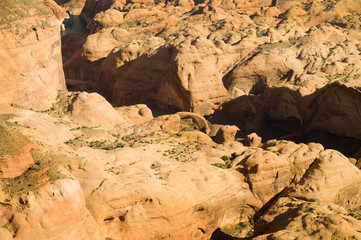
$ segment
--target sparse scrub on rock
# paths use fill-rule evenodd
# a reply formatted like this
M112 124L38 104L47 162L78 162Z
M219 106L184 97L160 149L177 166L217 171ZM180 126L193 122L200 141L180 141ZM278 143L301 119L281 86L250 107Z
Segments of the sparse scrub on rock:
M3 191L11 196L25 194L31 191L35 192L44 184L51 183L59 179L67 177L59 171L58 167L58 163L51 156L51 154L44 154L39 150L35 149L31 149L31 154L34 160L34 164L29 167L29 169L19 176L12 179L2 179L2 187Z

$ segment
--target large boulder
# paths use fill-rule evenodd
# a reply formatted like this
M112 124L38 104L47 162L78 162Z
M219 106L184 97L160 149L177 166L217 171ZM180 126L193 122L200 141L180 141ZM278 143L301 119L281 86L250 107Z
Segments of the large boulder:
M115 125L125 123L125 122L121 115L112 107L110 103L105 100L102 96L96 93L89 93L83 92L81 93L73 93L69 100L68 113L71 119L75 122L84 126L93 127L102 125L106 125L115 126Z
M228 126L223 126L218 130L214 139L216 143L221 143L229 141L234 141L236 135L239 130L239 128L238 127L233 125L234 126L230 126L226 125Z
M256 147L260 146L260 145L262 142L262 138L260 137L255 133L250 133L252 134L247 135L244 143L245 146Z

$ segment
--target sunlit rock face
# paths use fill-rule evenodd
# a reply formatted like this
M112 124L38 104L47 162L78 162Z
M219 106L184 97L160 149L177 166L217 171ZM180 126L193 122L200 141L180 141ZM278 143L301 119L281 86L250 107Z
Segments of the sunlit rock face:
M2 57L0 60L0 79L1 98L0 102L4 104L12 104L35 110L44 110L49 108L55 101L58 94L58 90L66 90L65 82L62 64L60 33L59 31L61 19L67 16L64 10L54 3L49 1L45 4L37 1L29 1L28 6L15 0L10 7L17 8L22 17L18 15L13 16L9 13L1 18L0 25L0 53Z

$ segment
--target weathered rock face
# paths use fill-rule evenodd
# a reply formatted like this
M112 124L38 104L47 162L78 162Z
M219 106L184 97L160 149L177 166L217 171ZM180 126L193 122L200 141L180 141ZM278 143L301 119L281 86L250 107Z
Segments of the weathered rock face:
M221 110L216 113L212 121L217 122L222 121L225 123L237 123L245 129L257 128L267 126L277 127L295 133L303 131L307 132L316 131L320 131L340 136L350 137L357 139L361 139L361 134L357 125L361 120L358 109L361 102L361 94L359 88L351 85L342 84L337 82L326 86L310 95L302 97L299 92L293 91L287 88L273 88L266 90L264 94L257 96L242 96L223 105Z
M234 160L232 165L245 175L247 183L249 184L251 190L262 202L264 204L283 190L292 182L298 182L310 165L318 156L323 149L322 145L313 143L307 145L303 144L298 144L288 141L282 141L272 140L263 144L262 148L252 148L249 150L244 152Z
M121 115L106 101L103 97L96 93L90 93L82 92L80 93L73 93L69 100L68 113L70 118L75 122L84 126L90 127L94 127L102 125L104 126L109 125L113 126L117 124L125 124L125 122Z
M358 230L361 226L361 221L349 215L349 213L343 208L335 204L319 202L309 202L298 199L290 198L280 198L274 206L263 216L255 222L255 233L260 235L252 239L262 240L271 239L291 239L296 238L309 239L332 238L340 239L355 238L357 239L361 237L360 233Z
M84 193L86 205L104 237L116 239L148 239L160 237L167 239L209 239L215 229L228 227L241 222L248 225L256 210L255 238L264 239L269 236L297 236L317 234L343 236L349 232L353 233L359 224L358 220L349 217L343 218L351 209L360 205L360 171L337 151L323 149L322 145L313 143L305 144L273 140L265 142L261 147L247 147L232 141L217 145L206 134L199 131L189 131L179 127L179 120L194 113L181 113L153 118L149 109L143 105L124 107L114 110L131 124L138 123L138 125L131 126L110 121L106 126L87 127L70 120L63 105L64 115L58 114L57 103L52 111L44 113L31 113L22 109L12 121L18 123L20 128L40 144L57 151L56 159L70 171L79 181ZM81 109L84 114L98 120L97 115L91 115L95 107ZM62 137L47 138L48 132L60 132ZM335 230L337 224L342 224L348 232ZM41 170L34 175L30 171L29 176L42 176ZM68 232L70 236L79 226L74 223L74 229ZM39 124L34 126L34 116L39 120ZM53 222L53 215L46 215L49 221ZM322 222L315 222L315 216L322 218ZM27 130L34 127L42 129L34 131ZM91 239L92 235L86 235L85 230L81 233ZM312 232L317 228L321 228L319 233ZM323 222L332 228L322 227ZM46 175L53 172L44 170ZM307 224L301 225L305 219Z
M40 181L35 186L36 190L28 191L22 189L21 193L13 192L13 188L17 187L14 185L7 186L5 181L6 190L0 191L1 202L9 202L6 204L1 205L0 221L4 227L0 233L0 237L5 240L16 239L22 239L26 240L37 239L91 239L96 240L102 237L94 220L85 206L84 197L82 190L78 182L64 169L61 166L56 174L62 178L54 181L46 178L46 171L53 171L45 168L43 172L37 172L28 176L32 180L36 179ZM34 182L27 180L27 185ZM29 187L22 186L26 189Z
M338 152L333 150L327 150L320 153L318 157L308 169L298 184L287 192L287 195L292 197L301 198L310 201L314 201L329 202L337 204L349 210L359 206L361 203L360 193L361 189L359 182L361 175L360 171L357 167L350 163L348 159Z
M59 24L58 18L62 18L67 14L52 1L48 1L46 7L42 2L34 1L34 11L33 15L39 14L41 16L34 18L30 13L30 17L16 18L3 16L0 22L0 53L2 57L0 61L1 95L1 104L14 104L18 105L36 110L44 110L49 108L55 100L57 96L57 90L66 90L62 63ZM23 16L29 16L27 12L32 6L28 8L23 5L16 6L17 2L14 2L12 7L16 8L23 12ZM57 17L52 16L54 12Z
M256 94L263 93L267 88L285 86L306 95L324 86L337 80L344 82L357 80L361 75L358 32L342 26L349 18L354 19L358 10L350 10L348 1L343 0L334 4L320 1L316 1L310 5L303 1L170 1L166 2L142 1L103 1L88 0L81 15L87 20L91 34L81 49L65 65L65 73L68 79L96 83L116 105L124 105L155 102L159 105L171 106L179 110L191 111L208 114L229 98L235 98L249 93ZM359 2L353 2L354 9L360 9ZM296 113L293 111L287 116L293 118Z
M184 112L154 117L151 111L145 104L114 109L101 95L81 92L66 96L47 111L18 110L11 124L47 150L58 154L47 155L26 145L26 141L1 141L0 168L3 179L0 195L0 239L209 239L215 229L250 223L250 218L255 217L255 239L285 239L309 236L313 238L330 237L345 238L351 235L359 239L360 220L352 218L350 209L360 206L360 170L339 152L325 149L319 143L297 144L292 142L272 140L260 145L261 139L249 137L249 148L233 140L237 127L223 131L219 146L208 135L210 130L206 119L199 114ZM268 125L280 127L292 132L317 130L361 139L358 128L360 99L357 80L359 72L359 32L342 27L345 21L360 9L360 1L341 0L337 2L314 1L311 5L303 1L177 1L159 2L144 0L121 1L88 0L82 13L92 34L72 45L78 50L72 57L73 50L67 51L66 74L70 79L98 86L118 105L146 102L173 107L173 111L184 110L208 114L219 106L223 108L214 116L241 126L247 130ZM24 33L24 38L40 42L47 29L54 29L45 25ZM19 93L25 93L24 105L36 109L38 104L29 92L19 89ZM49 79L39 77L46 88L57 89ZM5 100L14 89L4 81ZM52 103L49 90L43 90L49 99L39 94L41 101ZM40 68L33 68L35 76L24 75L34 82ZM6 78L17 69L9 67L10 71L0 71ZM335 80L343 82L349 79L349 85L336 83L322 87ZM6 54L20 54L17 50L11 49ZM6 154L15 145L18 152ZM17 168L4 164L6 161L14 163ZM225 104L221 103L231 98L237 98ZM194 122L185 127L190 117ZM37 52L30 52L34 57L39 57ZM72 42L72 37L67 37L67 43ZM37 85L26 85L38 90ZM63 169L54 159L67 168Z
M360 236L357 230L361 222L354 212L348 213L345 209L349 211L360 205L360 186L359 181L360 175L360 171L338 152L333 150L326 150L320 152L316 160L314 160L300 181L294 182L294 185L285 190L271 205L255 223L255 233L260 236L254 239L269 239L270 237L280 239L287 239L293 237L310 236L310 239L322 237L339 238L345 238L352 236L359 238Z
M99 239L102 237L96 224L85 205L83 192L77 180L66 170L62 167L49 155L42 152L39 146L31 142L29 138L23 135L15 129L14 125L4 120L2 115L0 130L1 139L0 156L1 183L0 196L0 222L3 227L0 232L0 238L5 240L10 239L92 239Z
M41 129L50 129L42 133L29 132L30 136L48 146L54 146L59 152L57 160L68 168L70 172L76 176L84 191L87 206L105 237L116 239L147 239L161 237L168 239L200 239L209 238L213 231L218 227L235 224L241 219L247 220L254 211L251 206L257 201L244 181L243 176L233 169L220 169L209 163L220 162L220 155L229 154L235 149L227 149L227 153L212 147L213 143L209 136L199 131L182 131L176 135L161 130L153 131L152 122L158 120L163 123L180 121L181 116L177 114L166 116L151 119L149 113L143 115L149 117L150 121L130 128L113 122L113 129L108 126L102 125L95 128L85 127L76 124L65 115L61 118L65 122L61 122L55 125L64 134L71 131L74 135L63 145L57 138L47 139L43 135L50 131L56 131L48 113L37 113L39 119L49 119L41 124ZM21 125L32 126L33 116L27 111L21 111ZM117 111L122 114L137 109L147 113L146 106L121 107ZM84 112L92 113L92 109L83 108ZM13 121L20 121L18 116ZM129 118L135 113L128 114ZM66 149L67 153L59 149Z
M34 162L30 151L35 145L30 142L28 138L23 135L18 131L5 124L0 124L0 134L1 138L0 143L0 178L12 178L16 177L20 175L31 166Z

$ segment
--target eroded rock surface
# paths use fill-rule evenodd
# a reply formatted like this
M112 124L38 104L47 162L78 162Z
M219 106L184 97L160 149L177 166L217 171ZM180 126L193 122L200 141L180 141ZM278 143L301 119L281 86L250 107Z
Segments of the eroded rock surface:
M135 0L129 1L87 0L81 15L88 23L88 32L64 36L64 69L70 85L86 90L92 88L103 94L80 92L66 93L57 59L59 47L55 33L63 12L50 1L26 0L34 4L28 10L38 17L8 15L7 19L0 18L1 32L6 38L4 56L9 66L0 69L4 82L0 85L1 103L14 104L0 109L2 113L11 111L14 115L1 115L1 142L0 239L211 239L222 229L224 238L282 239L299 238L360 238L360 157L354 148L352 161L337 151L313 142L297 144L291 141L263 138L264 142L253 133L244 144L233 140L239 128L245 136L257 128L270 127L281 128L295 138L301 134L310 135L316 131L326 138L333 135L340 146L353 143L342 138L361 139L359 130L360 116L359 66L360 54L359 15L360 1L247 1L161 1ZM69 9L75 10L85 1L60 1ZM52 12L60 18L44 21ZM217 138L209 129L222 129ZM162 111L152 112L151 108L158 110L168 109L166 116ZM217 109L216 115L203 117ZM18 67L20 59L25 67ZM20 7L20 13L29 13ZM215 136L216 144L208 134ZM219 124L209 124L207 119ZM105 97L118 107L112 106Z
M46 5L38 1L32 1L28 0L24 2L14 1L4 3L7 7L1 6L4 11L0 18L0 53L2 57L0 60L1 95L0 104L12 104L35 110L45 110L51 107L55 101L58 94L58 90L66 90L61 53L60 28L61 20L68 15L54 1L46 1ZM17 9L18 13L14 15L9 9ZM32 17L37 14L36 18Z
M303 95L307 95L328 84L336 81L357 83L360 75L360 47L357 15L360 8L359 1L298 1L191 1L162 2L148 1L102 1L88 0L82 12L82 16L88 23L88 27L91 33L81 49L65 62L65 73L68 79L96 83L112 100L115 105L125 105L156 102L160 106L208 114L227 100L247 94L259 94L271 87L280 87L285 86L296 91ZM290 112L291 118L296 113Z

